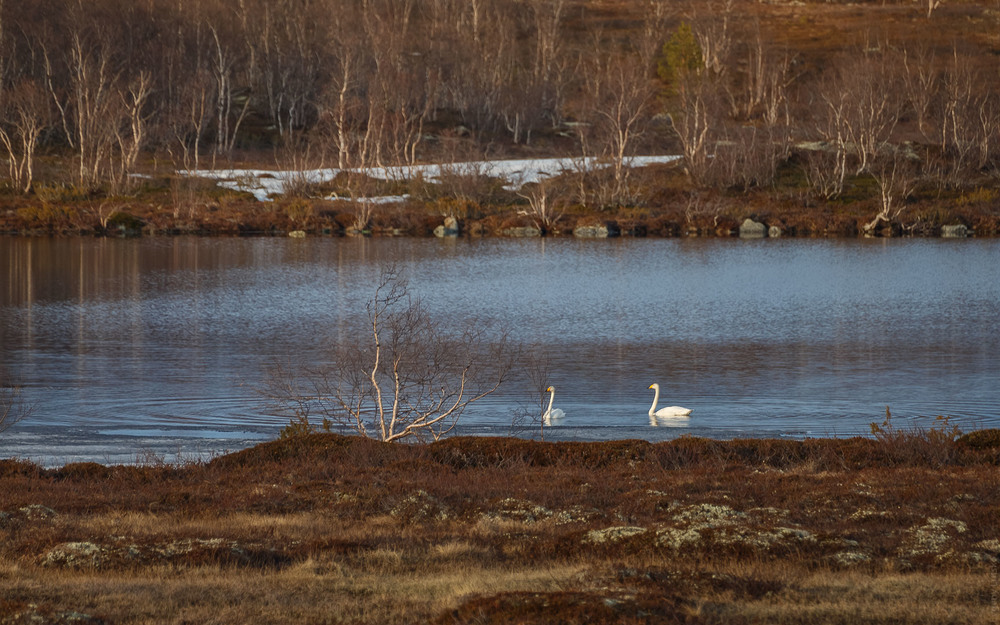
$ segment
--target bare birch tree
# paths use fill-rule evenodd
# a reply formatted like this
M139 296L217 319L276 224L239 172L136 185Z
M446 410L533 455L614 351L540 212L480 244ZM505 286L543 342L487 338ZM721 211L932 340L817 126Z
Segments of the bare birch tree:
M81 25L70 37L67 48L63 51L68 84L62 85L57 84L53 60L48 49L43 49L49 91L59 112L67 143L76 151L78 162L78 182L83 188L98 184L107 169L109 153L114 143L114 116L115 98L114 83L118 77L113 65L109 39L94 33L86 32Z
M926 47L918 47L914 49L903 49L901 53L903 70L901 74L902 84L907 101L916 118L918 129L926 139L932 140L932 131L928 128L933 107L941 90L941 77L933 51Z
M726 72L730 64L729 59L733 44L733 35L730 20L733 16L734 0L722 0L718 3L713 0L707 3L707 14L696 14L691 21L692 30L697 40L705 70L717 75Z
M602 204L627 204L633 201L629 180L631 169L628 160L634 153L636 143L647 129L654 101L654 93L646 73L648 68L641 66L637 55L624 53L617 55L594 55L591 66L586 70L587 80L586 88L588 95L587 114L589 126L581 128L590 134L590 143L610 165L613 175L613 184L608 198L603 198Z
M855 175L867 172L873 159L887 145L900 117L903 102L896 67L886 63L885 55L864 50L859 50L842 59L838 65L835 72L821 87L821 98L825 105L825 115L820 130L826 140L832 143L836 151L848 153L854 157ZM840 158L837 163L846 164L845 158Z
M946 176L957 185L969 172L983 168L987 163L996 144L999 120L995 97L988 87L989 82L973 66L966 57L959 55L956 49L943 75L938 118L941 151L948 157L948 171Z
M699 184L706 181L712 155L709 150L716 142L715 131L719 108L719 95L716 83L696 74L685 74L677 83L677 96L674 104L670 110L670 122L679 139L686 168L693 181Z
M914 191L918 180L915 167L907 155L899 150L890 150L879 156L871 170L880 192L880 210L871 221L862 226L863 233L870 234L874 233L880 224L892 224L899 218L905 209L905 201Z
M540 229L550 231L562 216L566 209L565 194L558 188L558 182L552 178L546 177L537 182L520 186L517 194L528 202L528 210L524 213L533 220Z
M0 101L0 141L8 156L9 174L12 184L23 193L30 192L33 183L35 154L41 134L51 122L50 108L47 94L32 81L26 80L15 87L4 92Z
M373 297L367 304L367 339L339 347L337 362L330 367L308 372L303 377L278 369L272 377L266 393L302 429L312 429L311 417L321 418L327 429L339 425L366 437L387 441L417 440L422 442L439 439L453 431L469 406L495 392L509 376L517 356L516 349L506 332L496 330L490 323L474 320L452 331L436 325L419 301L411 296L404 278L393 267L382 271Z

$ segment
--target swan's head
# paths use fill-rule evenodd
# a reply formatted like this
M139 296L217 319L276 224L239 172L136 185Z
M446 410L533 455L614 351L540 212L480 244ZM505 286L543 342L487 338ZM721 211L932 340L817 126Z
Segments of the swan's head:
M548 386L546 390L546 392L554 392L554 386Z
M647 388L652 389L659 389L659 387L658 383L653 383Z

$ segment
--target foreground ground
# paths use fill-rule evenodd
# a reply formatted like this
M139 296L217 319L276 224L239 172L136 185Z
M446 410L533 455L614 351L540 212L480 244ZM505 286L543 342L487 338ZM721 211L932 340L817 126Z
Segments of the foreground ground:
M79 464L48 470L18 460L0 460L0 623L586 623L996 623L1000 616L1000 433L990 429L953 440L941 432L881 432L875 439L723 442L689 438L668 442L545 443L512 439L454 439L426 446L387 445L357 438L323 434L278 440L204 463L134 467Z

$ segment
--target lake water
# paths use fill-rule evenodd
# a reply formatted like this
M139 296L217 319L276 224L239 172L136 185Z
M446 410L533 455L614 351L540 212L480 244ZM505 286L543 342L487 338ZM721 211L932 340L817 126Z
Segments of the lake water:
M611 239L590 240L258 238L56 239L0 237L0 363L24 385L32 416L0 436L0 457L20 456L51 464L74 460L129 461L141 456L196 457L246 446L274 436L286 421L269 413L258 392L270 363L307 365L332 359L332 344L356 336L381 267L394 262L438 324L451 328L472 316L493 318L548 355L548 382L557 388L556 405L568 413L564 423L545 432L547 439L595 440L625 438L665 439L683 435L726 437L863 435L891 409L897 426L931 426L935 416L946 415L963 430L1000 426L1000 240ZM473 407L462 421L463 434L509 434L514 416L539 404L538 390L518 381ZM653 428L648 419L652 381L662 385L661 405L679 404L694 410L689 422ZM533 437L534 429L513 432Z

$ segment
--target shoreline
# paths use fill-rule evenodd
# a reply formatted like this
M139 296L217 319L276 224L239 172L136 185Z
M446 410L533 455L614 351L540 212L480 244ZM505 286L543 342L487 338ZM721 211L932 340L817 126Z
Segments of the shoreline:
M475 169L493 171L442 181L444 164L413 165L412 178L393 179L389 173L353 174L368 181L367 194L340 196L340 176L332 170L297 171L244 167L192 173L154 171L142 175L140 188L124 197L107 197L99 192L81 195L67 191L59 198L15 197L0 198L0 235L30 236L167 237L180 235L221 236L432 237L565 237L588 238L626 237L813 238L992 238L1000 235L1000 214L995 203L995 192L988 188L941 190L908 197L893 218L872 225L872 218L882 209L861 179L857 191L832 200L810 197L793 183L745 190L691 188L675 156L645 157L644 165L629 170L642 200L606 206L572 199L574 180L564 169L555 173L546 163L563 163L560 158L481 161ZM310 180L305 191L293 185L300 177ZM177 185L187 188L183 201L177 198ZM548 198L558 187L561 199ZM795 178L802 174L790 170L786 175Z

